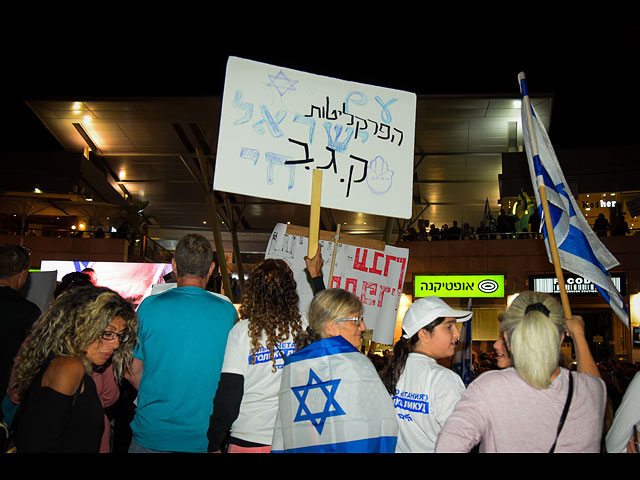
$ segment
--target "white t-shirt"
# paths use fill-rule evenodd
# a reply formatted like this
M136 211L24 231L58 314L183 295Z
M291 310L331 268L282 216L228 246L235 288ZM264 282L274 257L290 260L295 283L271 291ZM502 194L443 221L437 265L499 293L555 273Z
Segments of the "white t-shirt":
M453 371L437 363L435 359L419 353L410 353L403 372L396 386L396 393L393 398L399 429L396 453L433 452L438 434L444 423L465 391L465 387L460 376Z
M608 453L626 453L627 449L627 444L631 437L634 425L640 429L640 370L634 376L627 388L620 404L617 410L612 424L606 436L606 449Z
M278 395L283 364L283 359L280 352L286 357L295 351L295 346L293 338L280 343L275 351L277 370L273 372L273 365L269 350L264 348L257 353L255 363L252 363L251 342L248 332L248 321L244 320L233 326L228 338L222 372L242 375L244 379L244 391L238 417L231 426L231 436L247 441L267 445L271 444L275 420L278 407ZM262 338L261 345L266 345L266 338Z

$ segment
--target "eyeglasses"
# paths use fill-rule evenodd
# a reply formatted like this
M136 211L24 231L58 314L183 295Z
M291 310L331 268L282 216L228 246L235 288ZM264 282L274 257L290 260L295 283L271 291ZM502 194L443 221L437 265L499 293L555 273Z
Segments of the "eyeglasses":
M119 342L122 343L126 342L128 340L129 336L128 334L119 334L115 332L110 331L106 331L101 334L101 338L104 340L109 341L113 341L117 339L115 338L119 339Z
M363 324L364 322L364 317L362 316L355 316L357 317L336 319L335 321L338 322L354 322L359 326Z

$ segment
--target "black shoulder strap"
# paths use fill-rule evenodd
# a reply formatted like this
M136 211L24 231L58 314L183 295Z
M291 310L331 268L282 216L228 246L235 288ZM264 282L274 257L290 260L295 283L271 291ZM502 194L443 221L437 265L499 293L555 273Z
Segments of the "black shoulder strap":
M562 429L570 407L572 397L573 389L573 377L571 372L569 372L569 385L568 394L564 409L561 417L559 423L555 441L549 452L550 453L554 453L557 441L557 440Z

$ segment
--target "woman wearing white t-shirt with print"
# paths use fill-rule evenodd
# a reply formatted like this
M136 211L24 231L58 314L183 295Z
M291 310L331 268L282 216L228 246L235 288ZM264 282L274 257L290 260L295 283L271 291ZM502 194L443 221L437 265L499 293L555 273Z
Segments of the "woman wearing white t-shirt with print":
M249 277L242 305L239 310L241 320L234 326L229 335L218 389L214 401L208 434L210 452L222 452L229 433L227 453L248 453L269 452L278 405L278 396L283 358L295 350L294 339L297 333L303 329L303 320L298 309L299 300L292 271L283 260L267 259L256 266Z
M450 369L439 364L438 360L453 357L460 334L455 323L470 320L472 312L452 309L439 297L425 297L414 302L407 311L403 320L403 337L395 344L392 358L382 374L382 380L394 401L399 429L396 453L433 452L438 433L457 402L463 395L465 387L459 375Z

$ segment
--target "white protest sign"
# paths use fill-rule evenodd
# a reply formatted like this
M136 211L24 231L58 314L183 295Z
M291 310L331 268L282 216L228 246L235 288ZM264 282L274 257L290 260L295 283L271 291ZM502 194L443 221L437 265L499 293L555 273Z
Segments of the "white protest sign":
M321 76L230 56L227 66L223 96L214 182L215 190L299 204L311 204L311 172L317 168L323 170L321 207L366 213L390 217L411 218L412 208L416 94Z
M323 277L326 288L336 287L345 289L355 294L363 303L366 329L373 329L373 342L392 345L399 301L402 293L409 253L408 249L385 245L383 251L365 247L346 244L338 242L332 279L329 278L334 247L334 242L320 238L319 243L323 261ZM300 299L300 310L306 313L314 294L306 269L304 257L307 253L308 237L287 232L287 224L277 224L273 232L266 250L265 258L279 258L287 262L294 274Z

